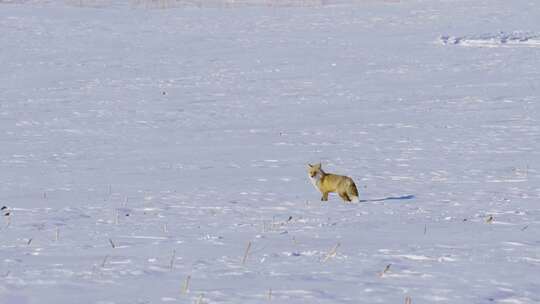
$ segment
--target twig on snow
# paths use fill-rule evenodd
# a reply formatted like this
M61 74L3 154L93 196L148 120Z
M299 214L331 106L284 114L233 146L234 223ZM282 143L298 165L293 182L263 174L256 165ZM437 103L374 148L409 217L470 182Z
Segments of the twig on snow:
M332 249L325 257L322 262L324 263L325 262L330 258L333 257L335 257L337 253L337 249L340 247L340 243L337 243Z

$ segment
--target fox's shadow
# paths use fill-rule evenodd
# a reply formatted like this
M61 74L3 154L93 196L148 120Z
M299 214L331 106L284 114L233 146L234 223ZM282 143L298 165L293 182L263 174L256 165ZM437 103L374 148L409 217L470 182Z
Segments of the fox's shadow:
M416 197L413 195L404 195L406 196L390 197L374 199L369 199L359 200L359 202L377 202L395 200L408 200L413 199Z

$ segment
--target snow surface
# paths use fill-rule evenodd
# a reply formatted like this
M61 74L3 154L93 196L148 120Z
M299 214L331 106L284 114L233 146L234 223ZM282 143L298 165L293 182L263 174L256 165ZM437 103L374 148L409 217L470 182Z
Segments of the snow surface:
M533 47L469 47L441 42L442 37L479 37L487 41L502 33L540 33L540 5L534 0L360 1L293 2L195 5L186 2L0 1L0 205L8 207L2 210L0 253L0 304L61 303L403 303L408 296L415 303L540 303L540 105L540 49ZM343 204L335 195L324 204L306 176L306 163L320 161L327 171L352 176L360 188L361 204Z

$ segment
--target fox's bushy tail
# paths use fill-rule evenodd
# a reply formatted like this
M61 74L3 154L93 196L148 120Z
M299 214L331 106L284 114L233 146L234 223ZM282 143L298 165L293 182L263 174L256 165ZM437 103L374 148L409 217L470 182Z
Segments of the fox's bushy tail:
M351 185L350 183L349 191L348 195L351 200L351 202L355 203L359 203L359 196L357 188L354 182L351 179Z

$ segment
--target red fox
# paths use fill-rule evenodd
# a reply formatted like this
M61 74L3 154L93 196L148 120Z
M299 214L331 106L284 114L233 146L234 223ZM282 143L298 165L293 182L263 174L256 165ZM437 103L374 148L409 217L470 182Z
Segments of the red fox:
M346 202L359 202L357 187L354 182L350 177L326 173L322 170L321 163L313 165L308 164L308 175L314 187L322 193L321 201L328 201L328 194L331 192L335 192Z

